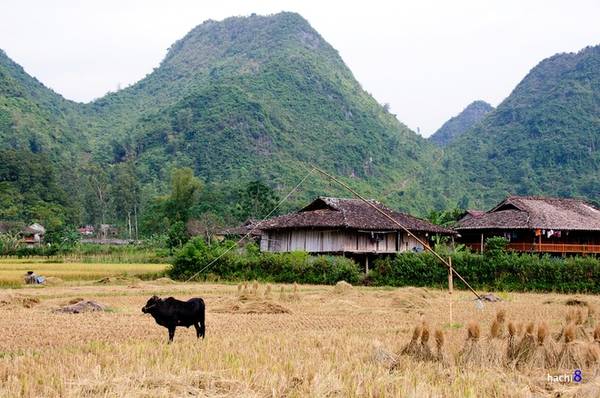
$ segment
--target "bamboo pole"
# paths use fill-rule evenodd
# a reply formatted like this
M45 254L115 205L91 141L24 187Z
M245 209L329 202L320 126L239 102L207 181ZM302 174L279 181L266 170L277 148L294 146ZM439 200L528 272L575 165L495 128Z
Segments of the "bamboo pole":
M427 250L429 251L448 268L451 272L455 274L476 297L481 301L481 297L460 274L456 272L447 261L442 258L439 254L432 249L424 242L391 216L383 211L365 198L345 183L339 180L330 174L313 165L313 169L334 181L346 189L362 201L371 207L383 216L398 226L410 236L411 236Z
M454 324L453 323L453 302L452 298L453 290L453 285L452 258L450 257L449 256L448 261L450 267L448 270L448 278L449 300L449 309L450 325Z

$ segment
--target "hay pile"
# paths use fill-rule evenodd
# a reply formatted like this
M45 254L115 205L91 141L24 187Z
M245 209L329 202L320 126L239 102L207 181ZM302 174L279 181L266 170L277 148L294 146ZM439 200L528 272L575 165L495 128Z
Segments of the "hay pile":
M266 285L264 292L261 293L259 284L255 282L250 286L246 283L238 285L236 296L231 298L225 298L209 308L210 312L221 313L248 314L279 314L292 313L287 307L275 302L271 299L272 293L272 288L270 284Z
M162 277L156 279L151 282L153 284L159 285L163 285L176 284L176 282L170 278L166 277Z
M99 312L106 311L106 306L97 302L90 300L82 300L73 304L67 305L54 310L54 312L59 313L63 313L76 314L88 312Z
M27 308L31 308L35 306L40 303L39 299L35 297L18 294L8 293L0 296L0 307L9 306L21 306Z
M50 277L46 277L46 279L45 284L49 286L55 286L62 285L64 282L61 278L52 276L48 276Z
M210 308L210 312L221 313L248 314L277 314L292 313L289 309L282 305L269 300L261 299L254 300L227 300Z
M342 280L342 281L337 282L334 288L334 292L337 294L343 294L347 293L352 290L353 286L351 284L346 282Z
M140 279L135 277L118 276L116 277L107 277L101 278L101 279L94 282L96 284L101 285L124 284L133 284L137 283L141 281Z
M430 292L424 288L407 287L398 289L393 294L391 304L393 307L406 311L404 312L415 311L423 312L427 308L431 306L431 301L436 297Z
M394 368L396 365L398 360L398 356L384 347L382 343L378 341L374 341L372 345L371 360L376 363L388 368Z

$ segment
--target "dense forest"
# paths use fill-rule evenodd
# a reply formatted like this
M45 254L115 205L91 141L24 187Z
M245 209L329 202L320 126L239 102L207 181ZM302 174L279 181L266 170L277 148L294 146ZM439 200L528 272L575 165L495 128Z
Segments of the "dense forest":
M447 123L443 148L411 131L364 91L338 54L300 15L289 12L268 16L237 17L202 23L173 45L160 65L138 83L84 105L69 101L42 85L0 50L0 221L38 222L56 229L80 225L117 224L126 236L165 234L177 239L183 229L207 230L263 216L305 175L311 163L339 176L365 194L396 208L424 215L433 210L490 206L508 193L583 196L595 202L600 195L600 111L600 47L590 47L576 54L559 54L538 64L495 111L478 101ZM349 195L315 173L278 211L293 209L317 195Z

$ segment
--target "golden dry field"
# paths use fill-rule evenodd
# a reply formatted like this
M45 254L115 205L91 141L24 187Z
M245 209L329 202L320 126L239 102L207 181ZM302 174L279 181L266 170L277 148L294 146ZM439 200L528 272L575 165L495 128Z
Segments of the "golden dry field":
M19 287L23 282L23 276L27 271L32 270L37 274L50 278L50 284L59 284L63 281L75 282L80 281L92 281L107 277L131 276L133 277L145 274L155 273L163 271L167 265L165 264L137 264L115 263L77 263L79 262L60 263L50 262L43 259L17 259L10 258L6 259L0 259L0 287Z
M248 284L246 288L233 285L198 283L180 284L164 279L144 282L134 279L124 284L66 283L62 285L0 290L0 397L175 397L188 396L231 397L311 397L344 396L401 397L493 397L600 396L599 367L586 354L593 341L591 320L587 320L587 307L564 305L572 296L549 294L503 294L504 302L487 304L478 310L468 292L455 292L450 302L448 292L413 288L393 289L340 286L293 286ZM207 305L207 334L205 340L197 340L193 329L177 328L174 344L167 345L167 331L140 310L151 294L186 299L195 296L203 296ZM507 364L503 358L510 340L517 344L528 339L527 322L536 321L530 359ZM108 311L76 314L55 313L54 309L80 298L90 299L108 306ZM572 357L581 363L583 383L556 383L548 381L548 375L573 374L573 365L565 361ZM565 348L569 358L561 358L561 369L540 367L540 355L551 351L560 354ZM565 332L576 341L554 343L554 334L560 333L568 313L575 318L573 329ZM544 343L538 345L537 321L546 322L551 331ZM493 331L497 338L489 338L490 326L499 310L505 310L506 320ZM589 307L600 305L599 297L578 295ZM409 343L415 326L424 322L426 332L419 328L415 346ZM477 326L471 325L471 339L465 343L469 321L478 322L481 329L477 338ZM517 329L512 340L507 337L509 326ZM581 320L571 311L579 308ZM589 343L584 343L583 331L588 334ZM440 357L435 346L441 343Z

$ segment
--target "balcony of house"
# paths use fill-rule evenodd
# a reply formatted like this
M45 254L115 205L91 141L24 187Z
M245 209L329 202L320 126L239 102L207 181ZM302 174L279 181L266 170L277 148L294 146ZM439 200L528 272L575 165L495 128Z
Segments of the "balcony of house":
M534 253L572 254L600 254L600 244L589 244L567 243L526 243L521 242L517 243L509 243L507 247L508 250L519 252ZM465 243L465 245L475 252L481 252L481 243Z

